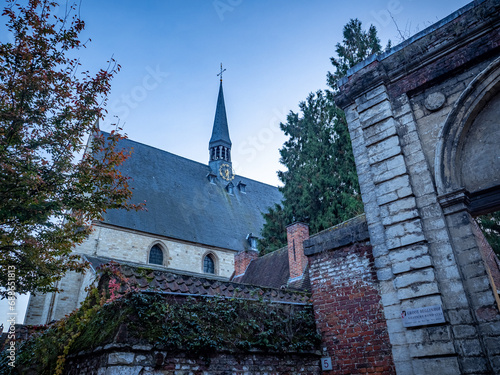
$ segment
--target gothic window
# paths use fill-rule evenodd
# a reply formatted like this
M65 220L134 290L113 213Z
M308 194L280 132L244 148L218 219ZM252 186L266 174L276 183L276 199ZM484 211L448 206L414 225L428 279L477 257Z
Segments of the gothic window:
M216 274L215 273L215 263L214 258L212 254L209 254L205 256L203 263L203 269L204 273Z
M225 147L222 147L222 157L221 158L225 160L226 160L225 149Z
M150 249L149 256L149 263L152 264L163 265L163 252L159 245L155 245Z

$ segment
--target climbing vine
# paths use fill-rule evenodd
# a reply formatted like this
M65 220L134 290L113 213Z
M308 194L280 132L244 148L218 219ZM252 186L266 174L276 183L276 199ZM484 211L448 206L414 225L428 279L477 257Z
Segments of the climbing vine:
M16 369L0 369L0 375L33 372L41 375L63 374L68 356L81 351L90 351L113 342L122 342L124 336L127 344L147 344L171 350L187 351L191 353L207 354L219 351L244 352L250 350L274 352L298 352L318 349L320 338L316 331L312 306L286 305L271 302L219 297L183 297L141 292L128 288L124 277L117 266L112 264L103 269L98 288L91 288L81 308L19 345L17 353ZM0 367L3 359L0 354Z

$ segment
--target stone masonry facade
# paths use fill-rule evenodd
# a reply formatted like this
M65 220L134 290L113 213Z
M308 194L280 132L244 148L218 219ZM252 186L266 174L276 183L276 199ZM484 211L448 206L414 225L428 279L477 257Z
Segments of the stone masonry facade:
M182 352L155 350L151 347L146 345L136 345L132 346L112 344L104 348L98 348L90 353L81 353L68 359L68 364L65 371L66 375L140 375L215 374L253 374L257 375L274 374L293 374L316 375L321 373L318 354L275 354L258 352L239 354L221 352L202 355L190 355L186 352Z
M168 238L101 224L97 224L87 240L75 248L74 252L79 254L104 257L142 264L148 264L149 249L154 245L160 246L164 255L164 267L198 273L203 273L203 257L210 253L215 261L215 269L218 276L229 278L234 270L234 251L174 240ZM60 281L58 287L63 291L57 294L51 293L31 296L24 324L46 324L54 320L59 320L80 306L86 295L85 288L94 280L95 274L89 270L85 275L70 272Z
M335 374L394 374L395 370L389 340L379 289L379 283L376 277L366 221L363 215L354 219L316 235L305 241L305 252L309 259L309 268L313 303L317 327L322 336L323 354L332 358L332 370L324 373Z
M353 68L343 82L335 102L345 110L351 137L372 248L373 258L397 374L481 374L500 373L500 316L496 299L474 230L474 215L498 209L498 137L488 141L499 133L497 104L500 90L500 1L478 1L468 5L386 53L372 58ZM441 305L446 322L438 325L404 328L401 317L402 310ZM482 158L469 158L475 149ZM484 116L480 124L473 122L477 116ZM474 170L483 171L479 176Z

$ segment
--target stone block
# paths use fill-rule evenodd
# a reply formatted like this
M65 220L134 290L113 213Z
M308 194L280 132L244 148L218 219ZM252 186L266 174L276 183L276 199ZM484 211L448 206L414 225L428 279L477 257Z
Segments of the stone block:
M436 342L424 343L417 343L409 345L410 355L415 358L416 357L423 357L445 355L456 354L456 351L452 341L434 341ZM456 374L460 372L454 373Z
M477 332L473 325L456 325L454 327L453 325L453 330L455 338L459 339L475 337L477 336Z
M427 327L426 330L428 334L429 339L432 341L447 341L452 340L451 330L450 326L436 326L432 327Z
M385 181L377 186L377 196L376 198L379 205L383 205L389 203L411 196L413 194L411 186L407 175L402 175L388 181Z
M457 309L464 308L468 305L468 301L465 294L462 283L460 279L453 280L440 280L440 287L443 298L448 309Z
M410 361L397 361L395 356L394 355L394 360L396 372L398 374L411 374L415 373L413 371L412 362Z
M500 354L500 337L488 337L484 338L484 340L485 345L489 355L496 355Z
M468 308L466 310L465 308L461 309L450 309L449 307L447 311L450 324L455 325L462 324L473 324L474 320Z
M392 108L389 100L383 100L361 112L359 112L359 117L362 128L366 128L376 123L386 119L392 116Z
M402 154L402 151L400 147L398 135L394 135L380 142L367 147L368 153L368 160L371 165L375 164L400 154Z
M391 117L376 123L364 129L363 134L365 142L365 146L368 147L375 144L380 142L388 138L397 134L396 131L395 120Z
M357 98L357 102L355 103L361 103L366 102L379 95L387 91L385 85L382 84L368 91L362 95Z
M403 288L397 290L397 297L401 300L415 298L427 295L438 294L439 290L438 286L436 282L426 282L419 284L414 284L409 287Z
M489 291L472 293L471 298L473 305L477 308L486 306L493 305L496 303L495 299L491 290L487 290Z
M134 361L134 353L126 352L113 352L115 353L110 353L108 356L108 364L116 365L117 364L132 364Z
M113 367L108 367L104 373L104 375L138 375L142 373L143 367L144 366L111 366Z
M481 276L485 276L486 274L486 270L484 266L484 262L480 261L481 262L471 263L466 265L462 267L462 272L464 276L465 279L476 278L474 277Z
M416 329L407 330L405 334L406 334L407 342L410 344L417 344L426 341L428 341L428 336L427 332L425 328L414 328Z
M387 320L392 319L400 319L401 317L401 312L402 308L398 305L390 305L392 306L388 306L384 307L384 315Z
M397 275L406 272L420 269L432 266L432 261L430 255L423 255L425 256L414 257L414 258L397 263L392 264L392 271L394 275Z
M487 275L482 275L484 276L480 276L468 279L465 281L469 291L473 293L475 293L487 291L491 290L491 286L488 278Z
M459 360L461 364L462 369L462 373L467 374L484 374L488 373L488 366L485 358L481 357L460 357Z
M479 330L480 328L481 335L488 336L500 336L500 321L494 321L492 322L486 322L479 325Z
M389 334L390 339L391 337L391 344L392 342L392 334L397 333L404 333L406 330L403 325L401 317L399 317L395 319L390 319L386 320L387 327Z
M416 270L402 274L396 276L394 282L397 289L408 287L410 285L436 281L435 280L435 276L433 268L429 268L418 270Z
M392 280L393 276L393 274L391 268L387 267L379 270L377 270L377 279L382 281L391 280Z
M383 219L382 222L384 226L389 226L398 223L410 220L419 217L419 212L415 209L401 211L396 214L391 214L387 213L387 209L386 211L384 205L381 209Z
M376 95L370 97L370 99L366 99L366 97L358 97L355 101L357 105L357 109L359 113L363 112L372 107L376 105L389 98L386 91L382 91Z
M435 358L415 359L413 362L413 370L415 375L428 375L432 374L441 375L456 375L461 373L457 358L453 357L443 357L441 358Z
M406 166L404 163L402 155L398 155L394 157L383 161L377 164L373 165L373 174L374 178L373 181L375 184L379 184L383 182L391 180L399 176L405 175L407 172Z
M358 112L355 104L352 104L344 110L346 118L346 120L349 125L359 118Z

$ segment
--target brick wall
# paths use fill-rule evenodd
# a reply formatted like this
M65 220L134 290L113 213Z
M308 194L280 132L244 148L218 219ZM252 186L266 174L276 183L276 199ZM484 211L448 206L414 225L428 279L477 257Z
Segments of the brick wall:
M258 258L258 252L253 250L244 250L246 251L241 251L235 254L234 265L235 269L234 273L235 277L239 276L244 274L247 268L251 261Z
M287 236L288 252L290 275L290 280L297 278L302 276L308 261L306 256L304 254L303 242L309 238L309 227L307 224L298 222L290 225L287 228Z
M195 355L184 352L178 352L157 350L145 345L137 345L132 347L112 348L105 350L101 348L92 353L84 354L68 358L65 374L70 375L124 374L206 374L308 374L320 374L319 354L275 354L255 352L251 353L233 354L227 352L223 353L199 354Z
M368 234L364 217L362 216L313 237L305 243L306 253L309 257L309 273L311 281L312 297L317 327L321 333L324 347L332 362L333 370L327 373L336 374L395 374L395 368L393 363L386 322L384 316L373 263L372 248L367 240Z

